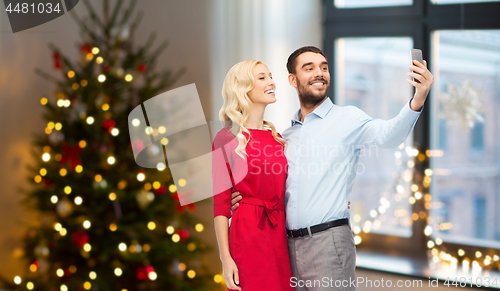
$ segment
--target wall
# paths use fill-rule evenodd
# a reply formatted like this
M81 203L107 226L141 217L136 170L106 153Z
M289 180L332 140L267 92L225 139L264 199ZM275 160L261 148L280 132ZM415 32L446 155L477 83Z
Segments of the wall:
M22 235L26 224L37 221L37 213L30 213L19 204L22 196L18 188L26 186L27 172L26 165L33 164L33 158L29 153L32 148L32 134L43 132L46 125L42 118L43 109L39 101L42 96L52 96L55 86L34 73L36 67L59 77L60 72L53 70L53 61L48 45L51 42L58 46L64 54L73 60L78 59L81 39L78 33L78 27L71 16L67 14L43 25L13 35L5 12L0 12L0 186L1 192L0 203L0 273L8 278L25 273L26 266L15 257L18 238ZM176 87L196 82L205 114L211 116L211 86L209 76L210 72L208 50L209 46L208 21L208 12L212 1L186 0L182 1L168 0L139 1L135 11L143 10L144 16L135 39L137 45L145 42L151 31L156 31L157 37L155 43L156 47L165 39L171 44L158 59L158 68L168 68L176 70L182 67L186 68L186 73L175 85ZM213 234L210 201L199 203L197 215L206 221L206 230L200 235L207 235L207 241L212 243L216 240ZM79 16L88 15L84 5L82 2L74 9ZM102 1L92 0L92 5L100 12Z

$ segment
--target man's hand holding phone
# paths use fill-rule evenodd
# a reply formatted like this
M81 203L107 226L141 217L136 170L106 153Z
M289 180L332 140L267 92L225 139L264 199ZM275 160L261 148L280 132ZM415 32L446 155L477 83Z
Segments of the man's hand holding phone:
M434 77L427 68L427 62L422 58L422 54L421 50L416 49L412 49L410 53L412 63L409 67L412 72L406 75L413 77L413 80L406 79L407 82L412 85L416 88L414 97L410 104L410 108L415 111L419 111L424 104L428 94L431 86L433 83Z

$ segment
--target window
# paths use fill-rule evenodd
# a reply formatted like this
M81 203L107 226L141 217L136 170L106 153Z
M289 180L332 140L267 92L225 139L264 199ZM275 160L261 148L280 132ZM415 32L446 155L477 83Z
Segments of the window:
M411 0L334 0L335 6L338 8L350 8L371 7L394 6L410 5L414 2Z
M401 105L415 93L397 82L400 68L405 79L408 68L409 48L420 48L435 78L425 107L413 132L413 136L406 141L404 147L410 146L418 149L418 154L398 167L395 163L398 155L405 156L404 150L386 151L381 149L377 157L360 157L359 162L366 164L366 172L356 178L353 187L351 217L359 229L353 229L362 239L358 249L414 254L426 257L432 251L444 251L460 259L477 260L480 266L485 267L485 256L500 255L500 213L497 209L500 204L500 88L500 1L421 0L405 1L325 1L324 50L331 64L332 85L329 94L337 105L356 105L373 117L386 118L394 117ZM398 184L402 193L414 187L400 202L395 204ZM393 223L397 212L411 223ZM364 228L366 221L371 221L371 229ZM485 255L479 260L475 255L478 251ZM458 250L465 251L465 256L460 257ZM445 101L466 100L453 104ZM415 167L409 167L410 160L415 162ZM404 183L396 183L398 175ZM373 227L378 218L378 229ZM381 221L381 214L385 215L385 221ZM383 212L378 207L385 204ZM496 260L494 269L500 266Z
M408 37L376 37L372 38L339 38L336 45L337 54L342 56L335 64L336 76L335 85L337 89L338 105L353 105L360 108L373 118L389 119L397 115L403 106L411 99L412 91L406 82L406 69L409 63L409 51L413 46L412 39ZM412 168L408 166L407 148L403 144L400 148L392 150L373 148L363 150L360 154L359 161L359 172L350 198L352 223L354 228L367 229L376 233L388 233L399 236L410 237L412 224L411 213L411 204L409 203ZM405 143L412 145L412 138L409 137Z
M441 150L445 150L447 147L447 137L446 124L446 120L441 118L439 119L438 138L438 148Z
M432 0L430 1L434 4L450 4L467 3L472 3L491 2L497 2L500 0Z
M474 237L477 238L482 239L486 239L487 237L487 233L486 233L488 222L487 224L486 216L485 214L487 210L486 205L486 200L485 198L478 195L474 198Z
M431 118L431 131L438 131L438 136L435 141L431 136L431 148L441 149L441 153L431 158L430 165L434 172L431 190L436 201L449 201L448 208L449 217L443 217L437 212L430 212L436 237L452 242L462 241L472 245L495 245L500 249L500 242L496 241L499 234L498 224L495 218L496 207L488 207L492 205L500 205L499 187L500 183L500 158L498 154L500 130L498 126L500 119L500 97L497 84L500 79L500 30L438 30L433 32L431 44L433 51L433 72L438 90L434 90L433 107L440 108ZM448 140L443 148L442 131L443 121ZM451 196L446 193L461 191L461 196Z
M482 152L484 149L484 123L480 122L477 122L471 130L471 147L472 151L477 152Z

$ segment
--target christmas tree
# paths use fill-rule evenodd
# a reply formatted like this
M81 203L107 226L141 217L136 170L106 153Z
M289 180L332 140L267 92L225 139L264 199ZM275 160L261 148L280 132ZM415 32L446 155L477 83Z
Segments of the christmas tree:
M201 255L209 249L192 234L203 231L203 225L192 216L194 204L180 206L175 185L167 165L152 169L140 168L135 162L130 142L127 117L131 110L146 100L170 89L183 70L155 72L155 62L167 45L164 41L157 49L151 51L155 37L154 32L143 46L135 49L132 40L142 15L141 11L131 22L136 0L126 5L120 0L112 6L105 0L101 19L88 1L83 2L90 15L83 19L72 13L82 32L83 40L78 46L81 58L73 63L54 45L50 44L55 70L63 76L55 77L41 70L36 72L56 84L57 89L53 97L41 97L41 103L46 109L44 118L47 123L45 132L36 136L33 154L37 164L30 167L31 174L28 179L34 186L26 192L25 205L41 214L39 224L30 226L22 240L23 257L28 261L26 274L10 279L2 279L4 287L14 290L116 290L213 290L215 286L214 277L201 262ZM216 274L215 281L221 281L221 276ZM180 186L184 184L181 180L175 182Z

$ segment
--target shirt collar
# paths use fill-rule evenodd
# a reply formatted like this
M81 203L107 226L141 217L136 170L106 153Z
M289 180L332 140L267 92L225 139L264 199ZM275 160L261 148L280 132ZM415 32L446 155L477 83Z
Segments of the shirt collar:
M323 119L326 116L333 106L333 103L329 97L328 97L310 114L314 114ZM301 114L301 110L299 109L294 115L291 121L292 125L293 126L298 123L302 123L300 122Z

